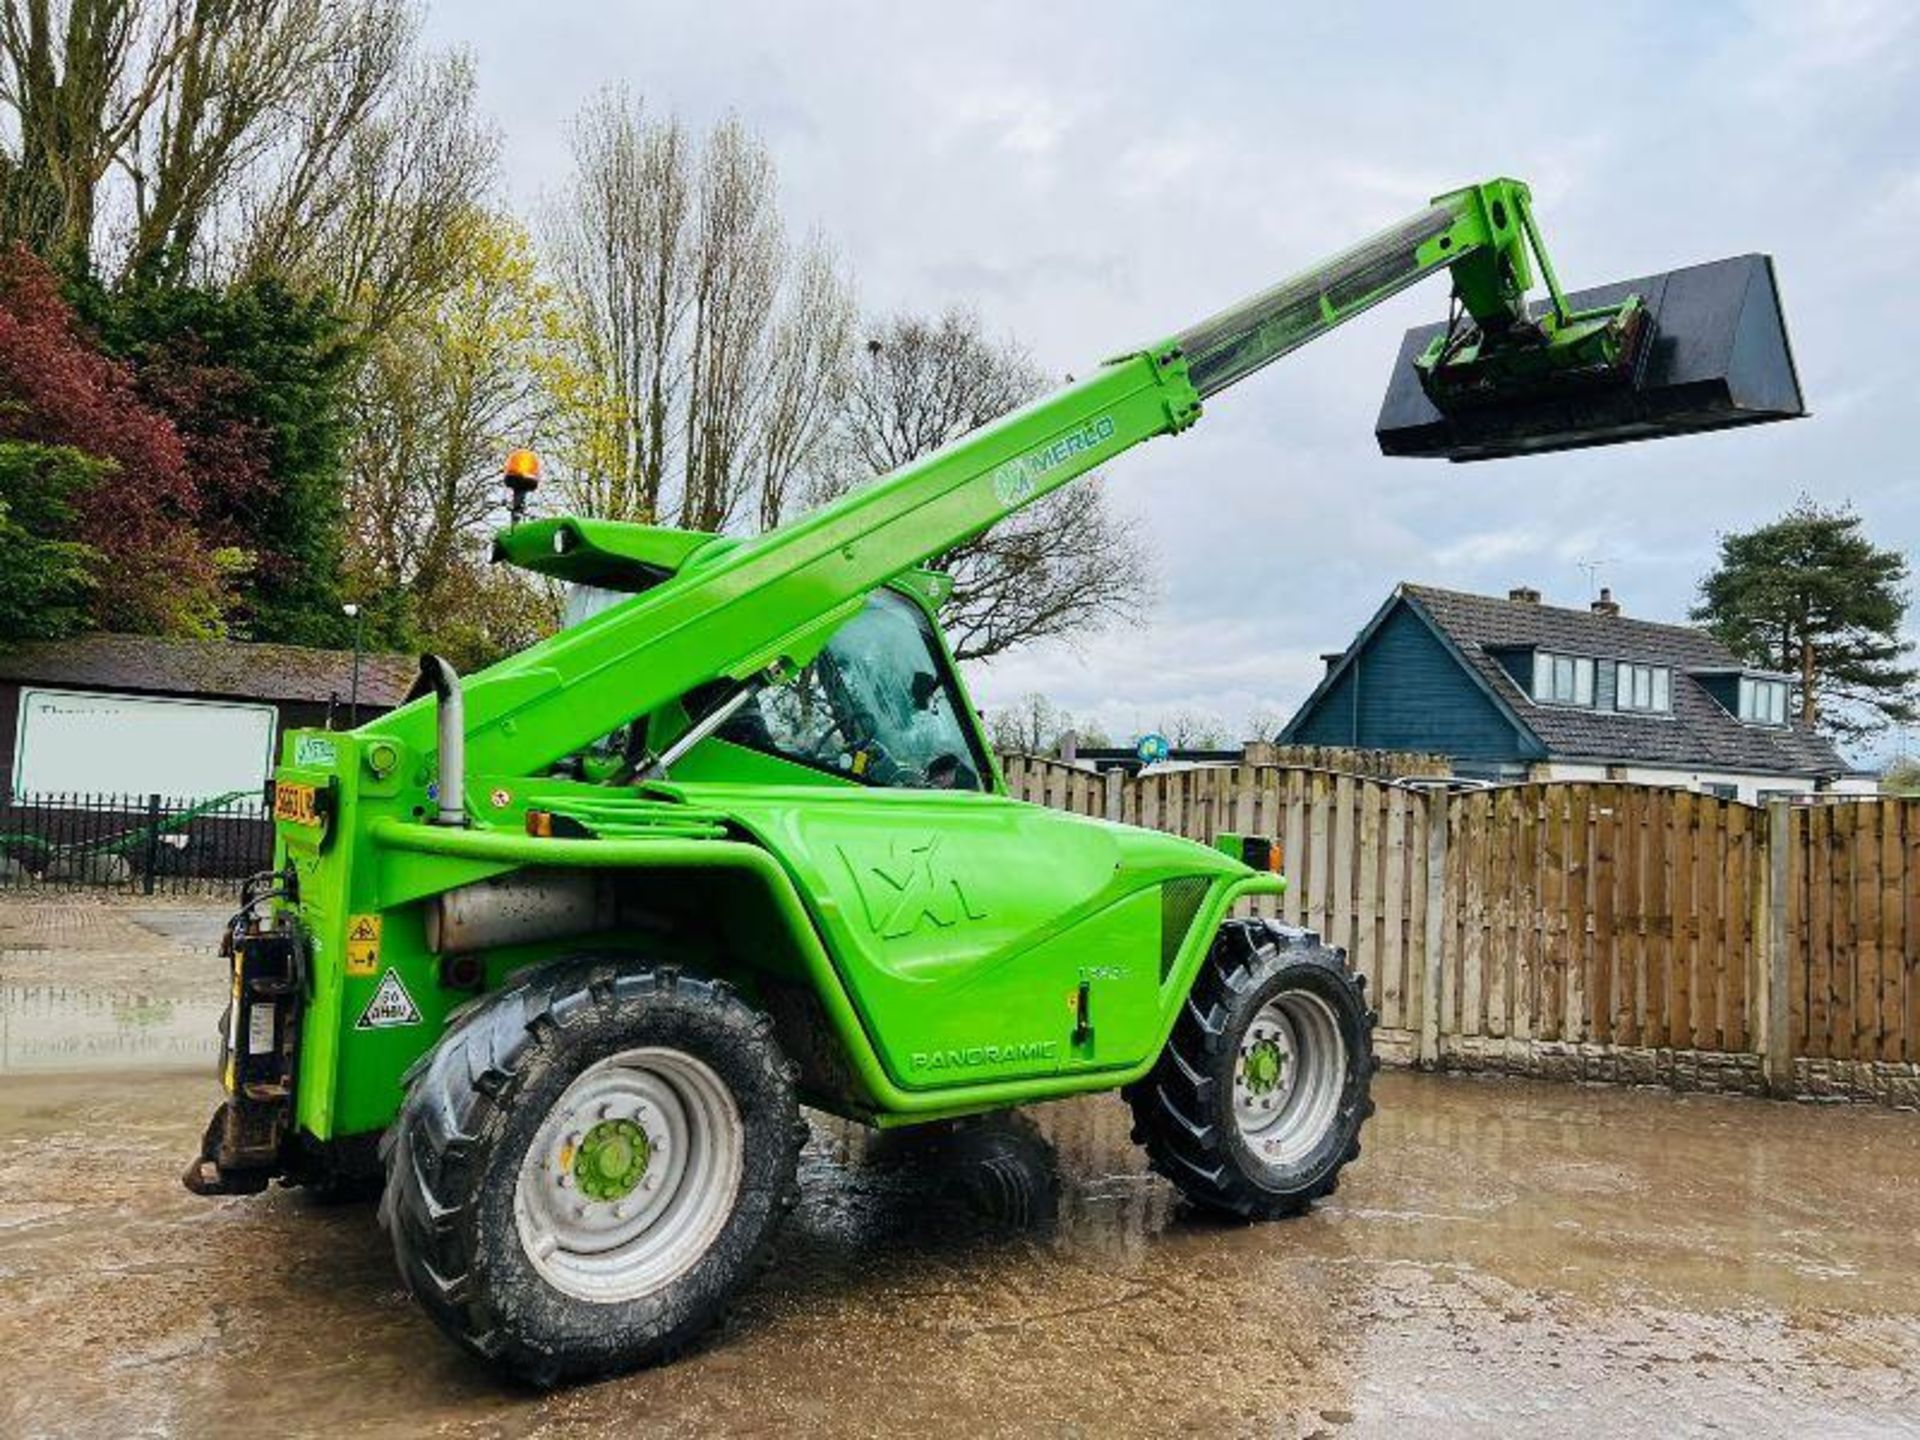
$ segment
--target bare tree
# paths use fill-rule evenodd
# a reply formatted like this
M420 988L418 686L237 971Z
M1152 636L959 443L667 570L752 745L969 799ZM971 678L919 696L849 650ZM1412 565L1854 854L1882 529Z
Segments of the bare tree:
M1173 749L1216 749L1228 744L1228 728L1223 720L1215 713L1182 708L1162 716L1156 727L1157 732L1165 737Z
M356 190L366 189L366 128L385 105L405 103L394 92L421 97L413 113L459 121L471 111L471 96L447 96L431 83L396 86L418 36L414 14L392 0L381 0L343 15L335 45L329 47L280 132L281 160L243 186L236 205L243 239L237 261L244 272L298 273L329 234L337 230ZM456 173L452 189L465 193ZM359 186L347 177L361 176Z
M1020 644L1080 632L1139 614L1151 597L1154 582L1145 551L1129 524L1109 507L1098 477L1088 477L1041 500L932 562L952 575L956 586L943 616L958 659L986 658ZM889 473L1013 409L1042 391L1045 377L1018 345L990 342L972 313L954 309L934 320L902 315L881 323L852 370L839 426L816 491L817 499L837 494L859 479Z
M748 453L750 486L758 501L757 528L764 531L780 524L804 498L805 468L824 448L847 390L855 317L835 257L823 241L816 237L807 242L794 267L788 303L776 323L768 349L764 401Z
M359 13L359 25L332 51L328 80L304 97L274 164L257 166L240 192L238 266L244 273L275 273L326 287L339 297L362 334L382 335L410 311L429 305L462 282L461 246L470 214L486 207L498 175L498 134L478 113L475 75L465 53L420 56L412 52L411 18L403 11L375 6Z
M166 71L159 103L115 158L131 182L132 217L120 268L174 282L187 273L232 181L277 145L282 119L333 53L357 39L358 28L321 0L257 0L253 4L199 0L176 57Z
M1245 738L1260 742L1275 742L1290 718L1289 712L1263 702L1255 705L1248 713L1243 723Z
M999 751L1040 755L1059 752L1070 733L1080 747L1104 747L1112 743L1105 729L1091 717L1079 717L1055 704L1051 698L1040 692L1028 692L1013 703L987 713L985 717L990 743Z
M410 213L417 236L436 233L431 213L419 224L425 196L456 205L472 200L469 157L430 142L471 126L470 76L410 73L419 23L407 0L16 0L0 20L0 102L16 120L17 149L0 157L0 215L8 232L39 251L114 277L136 273L174 283L198 270L271 268L293 274L308 253L345 233L362 249L396 250L393 215ZM377 163L423 138L425 152Z
M544 229L546 248L575 354L552 375L565 468L575 508L599 515L720 530L744 521L775 524L796 495L799 477L828 430L851 333L852 302L831 253L816 241L795 248L786 239L778 211L775 172L764 147L736 120L725 120L697 142L673 118L650 119L638 103L617 89L591 102L576 119L574 180Z
M691 257L691 299L679 522L691 528L718 530L727 525L747 480L738 461L747 446L760 387L768 377L765 352L770 346L770 321L786 250L774 196L772 163L764 149L731 117L716 127L703 150L697 192L695 243Z
M1043 754L1054 748L1064 730L1070 727L1070 717L1041 692L1027 692L1013 703L990 712L986 718L990 741L996 750L1012 753Z
M40 253L84 265L92 251L102 183L131 145L167 90L172 73L201 33L202 23L193 0L10 0L0 17L0 101L16 120L16 148L2 160L5 231Z
M688 216L692 207L686 136L676 120L648 124L622 91L609 91L585 107L574 121L574 176L565 200L548 216L546 247L577 352L573 370L557 377L556 393L563 415L575 503L589 513L655 519L665 478L670 420L679 410L684 378L674 351L691 301L685 281Z

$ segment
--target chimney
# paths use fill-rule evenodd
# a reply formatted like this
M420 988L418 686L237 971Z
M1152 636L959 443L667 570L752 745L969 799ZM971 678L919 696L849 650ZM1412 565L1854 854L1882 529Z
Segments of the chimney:
M1325 673L1330 674L1339 663L1344 659L1346 651L1337 652L1322 652L1319 657L1322 661L1325 668Z
M1597 598L1592 601L1590 606L1592 613L1603 616L1618 617L1621 613L1621 605L1614 600L1610 588L1602 587Z
M1541 593L1538 589L1528 586L1518 586L1509 590L1508 599L1513 602L1537 605L1541 603Z

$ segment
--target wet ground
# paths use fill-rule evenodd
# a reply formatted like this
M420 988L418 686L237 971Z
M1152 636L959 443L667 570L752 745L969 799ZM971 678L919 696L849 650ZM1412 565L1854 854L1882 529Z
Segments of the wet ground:
M713 1342L677 1364L621 1381L543 1397L505 1386L446 1345L399 1291L370 1205L319 1208L292 1191L211 1203L188 1195L176 1181L216 1094L209 1072L221 984L207 911L87 906L40 912L0 898L0 1434L463 1433L1122 1435L1192 1430L1221 1435L1920 1434L1920 1115L1654 1093L1384 1073L1365 1155L1334 1198L1305 1220L1248 1229L1191 1216L1128 1146L1125 1110L1110 1096L1039 1108L1014 1123L915 1146L821 1123L804 1159L804 1196L775 1269Z

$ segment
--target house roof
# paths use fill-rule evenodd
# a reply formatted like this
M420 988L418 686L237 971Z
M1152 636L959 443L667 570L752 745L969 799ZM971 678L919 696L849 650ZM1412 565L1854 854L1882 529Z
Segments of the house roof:
M1744 668L1728 648L1700 629L1578 609L1470 594L1408 583L1397 592L1451 642L1479 678L1554 757L1808 776L1842 775L1850 770L1828 739L1796 722L1785 729L1744 724L1728 712L1689 672L1739 672ZM1534 703L1495 656L1511 649L1536 649L1603 660L1654 663L1673 668L1673 714L1664 716Z
M197 695L277 701L346 702L353 688L353 653L256 642L170 640L138 635L96 633L67 640L19 645L0 653L0 680L115 691ZM360 656L359 699L363 706L388 709L403 700L417 673L417 662L402 654L366 652Z

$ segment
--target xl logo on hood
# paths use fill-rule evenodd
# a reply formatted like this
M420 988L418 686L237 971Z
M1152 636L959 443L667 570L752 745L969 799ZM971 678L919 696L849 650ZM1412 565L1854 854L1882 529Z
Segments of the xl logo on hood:
M940 837L931 835L916 839L895 838L879 859L865 846L842 844L837 847L840 858L855 882L869 927L884 940L902 938L928 926L942 931L964 922L984 919L987 913L969 898L960 878L939 860Z

